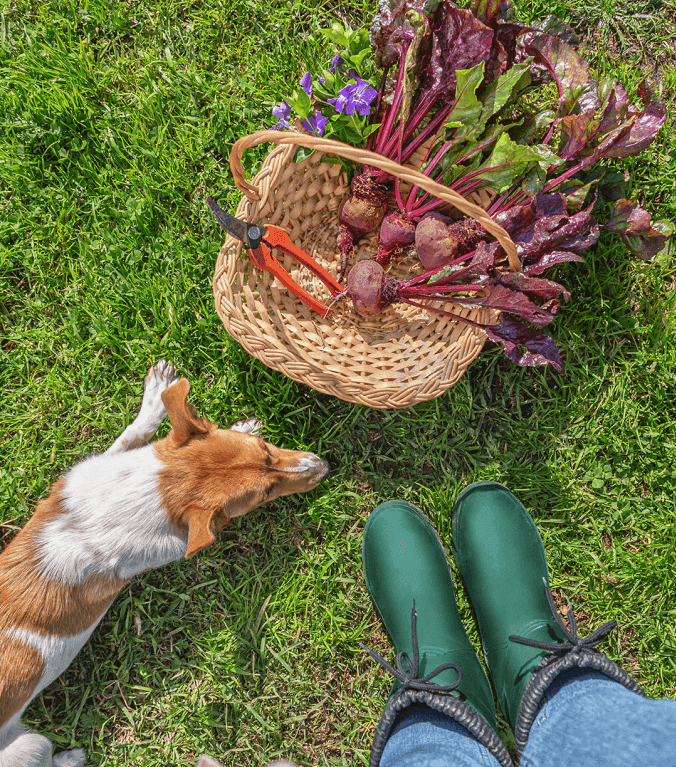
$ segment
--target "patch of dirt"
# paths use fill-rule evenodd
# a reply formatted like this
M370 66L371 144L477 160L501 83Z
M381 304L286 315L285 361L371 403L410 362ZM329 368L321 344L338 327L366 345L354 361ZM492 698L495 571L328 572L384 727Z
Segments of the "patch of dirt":
M575 618L578 628L578 633L582 634L583 636L592 631L594 627L590 625L590 617L588 613L576 606L572 599L570 599L573 605ZM568 603L569 599L563 593L558 590L552 590L552 594L557 610L570 630L570 623L568 613Z
M593 61L598 51L605 49L614 60L638 60L638 67L653 89L663 82L663 67L670 67L676 65L676 36L663 34L656 37L648 31L647 18L628 15L624 21L618 18L612 24L602 23L581 31L579 52ZM655 15L655 25L659 25L661 30L668 29L676 30L676 9L665 8ZM637 27L643 27L645 31L638 31Z

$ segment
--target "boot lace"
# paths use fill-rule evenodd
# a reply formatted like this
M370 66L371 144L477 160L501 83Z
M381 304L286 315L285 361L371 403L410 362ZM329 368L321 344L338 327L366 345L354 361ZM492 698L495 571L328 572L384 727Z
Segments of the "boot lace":
M550 654L579 654L582 649L593 649L611 633L617 626L615 619L606 623L585 637L579 635L572 604L568 601L568 617L570 625L570 631L565 625L558 612L545 578L543 578L547 600L554 619L566 638L567 642L545 642L513 635L509 635L509 640L521 644L549 651Z
M403 684L397 693L402 693L408 689L420 690L435 693L449 693L456 689L462 683L462 676L460 668L456 664L448 663L441 665L423 677L418 678L419 656L416 627L417 614L415 608L415 601L413 601L412 616L412 630L413 660L403 651L396 655L397 670L377 653L360 642L359 646L364 650L393 676ZM439 685L430 681L434 676L449 668L453 668L457 674L457 680L449 685ZM402 662L406 661L406 670Z

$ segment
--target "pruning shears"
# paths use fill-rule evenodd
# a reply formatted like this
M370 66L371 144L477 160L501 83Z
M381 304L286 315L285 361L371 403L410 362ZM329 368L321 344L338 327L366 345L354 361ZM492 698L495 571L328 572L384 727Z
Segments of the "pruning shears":
M247 246L256 267L268 271L275 277L294 295L315 311L326 317L332 310L301 287L296 282L273 255L272 251L276 249L290 256L307 268L324 283L334 297L345 290L327 271L310 256L292 242L287 232L283 228L273 225L252 224L238 219L220 208L212 198L207 195L206 200L217 222L224 230Z

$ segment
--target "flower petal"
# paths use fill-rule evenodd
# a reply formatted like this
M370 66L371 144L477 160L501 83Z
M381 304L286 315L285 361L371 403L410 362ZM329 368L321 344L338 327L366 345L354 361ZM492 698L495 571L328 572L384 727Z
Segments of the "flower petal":
M312 97L313 94L312 89L312 77L309 72L304 74L301 78L299 82L300 85L307 94L308 96Z

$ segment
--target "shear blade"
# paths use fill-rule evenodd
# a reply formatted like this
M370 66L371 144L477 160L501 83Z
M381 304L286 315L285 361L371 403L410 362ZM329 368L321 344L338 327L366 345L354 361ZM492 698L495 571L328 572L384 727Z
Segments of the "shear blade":
M250 240L247 235L248 230L252 225L238 219L228 213L219 206L216 203L208 194L206 198L207 203L217 223L226 231L234 237L248 245Z

